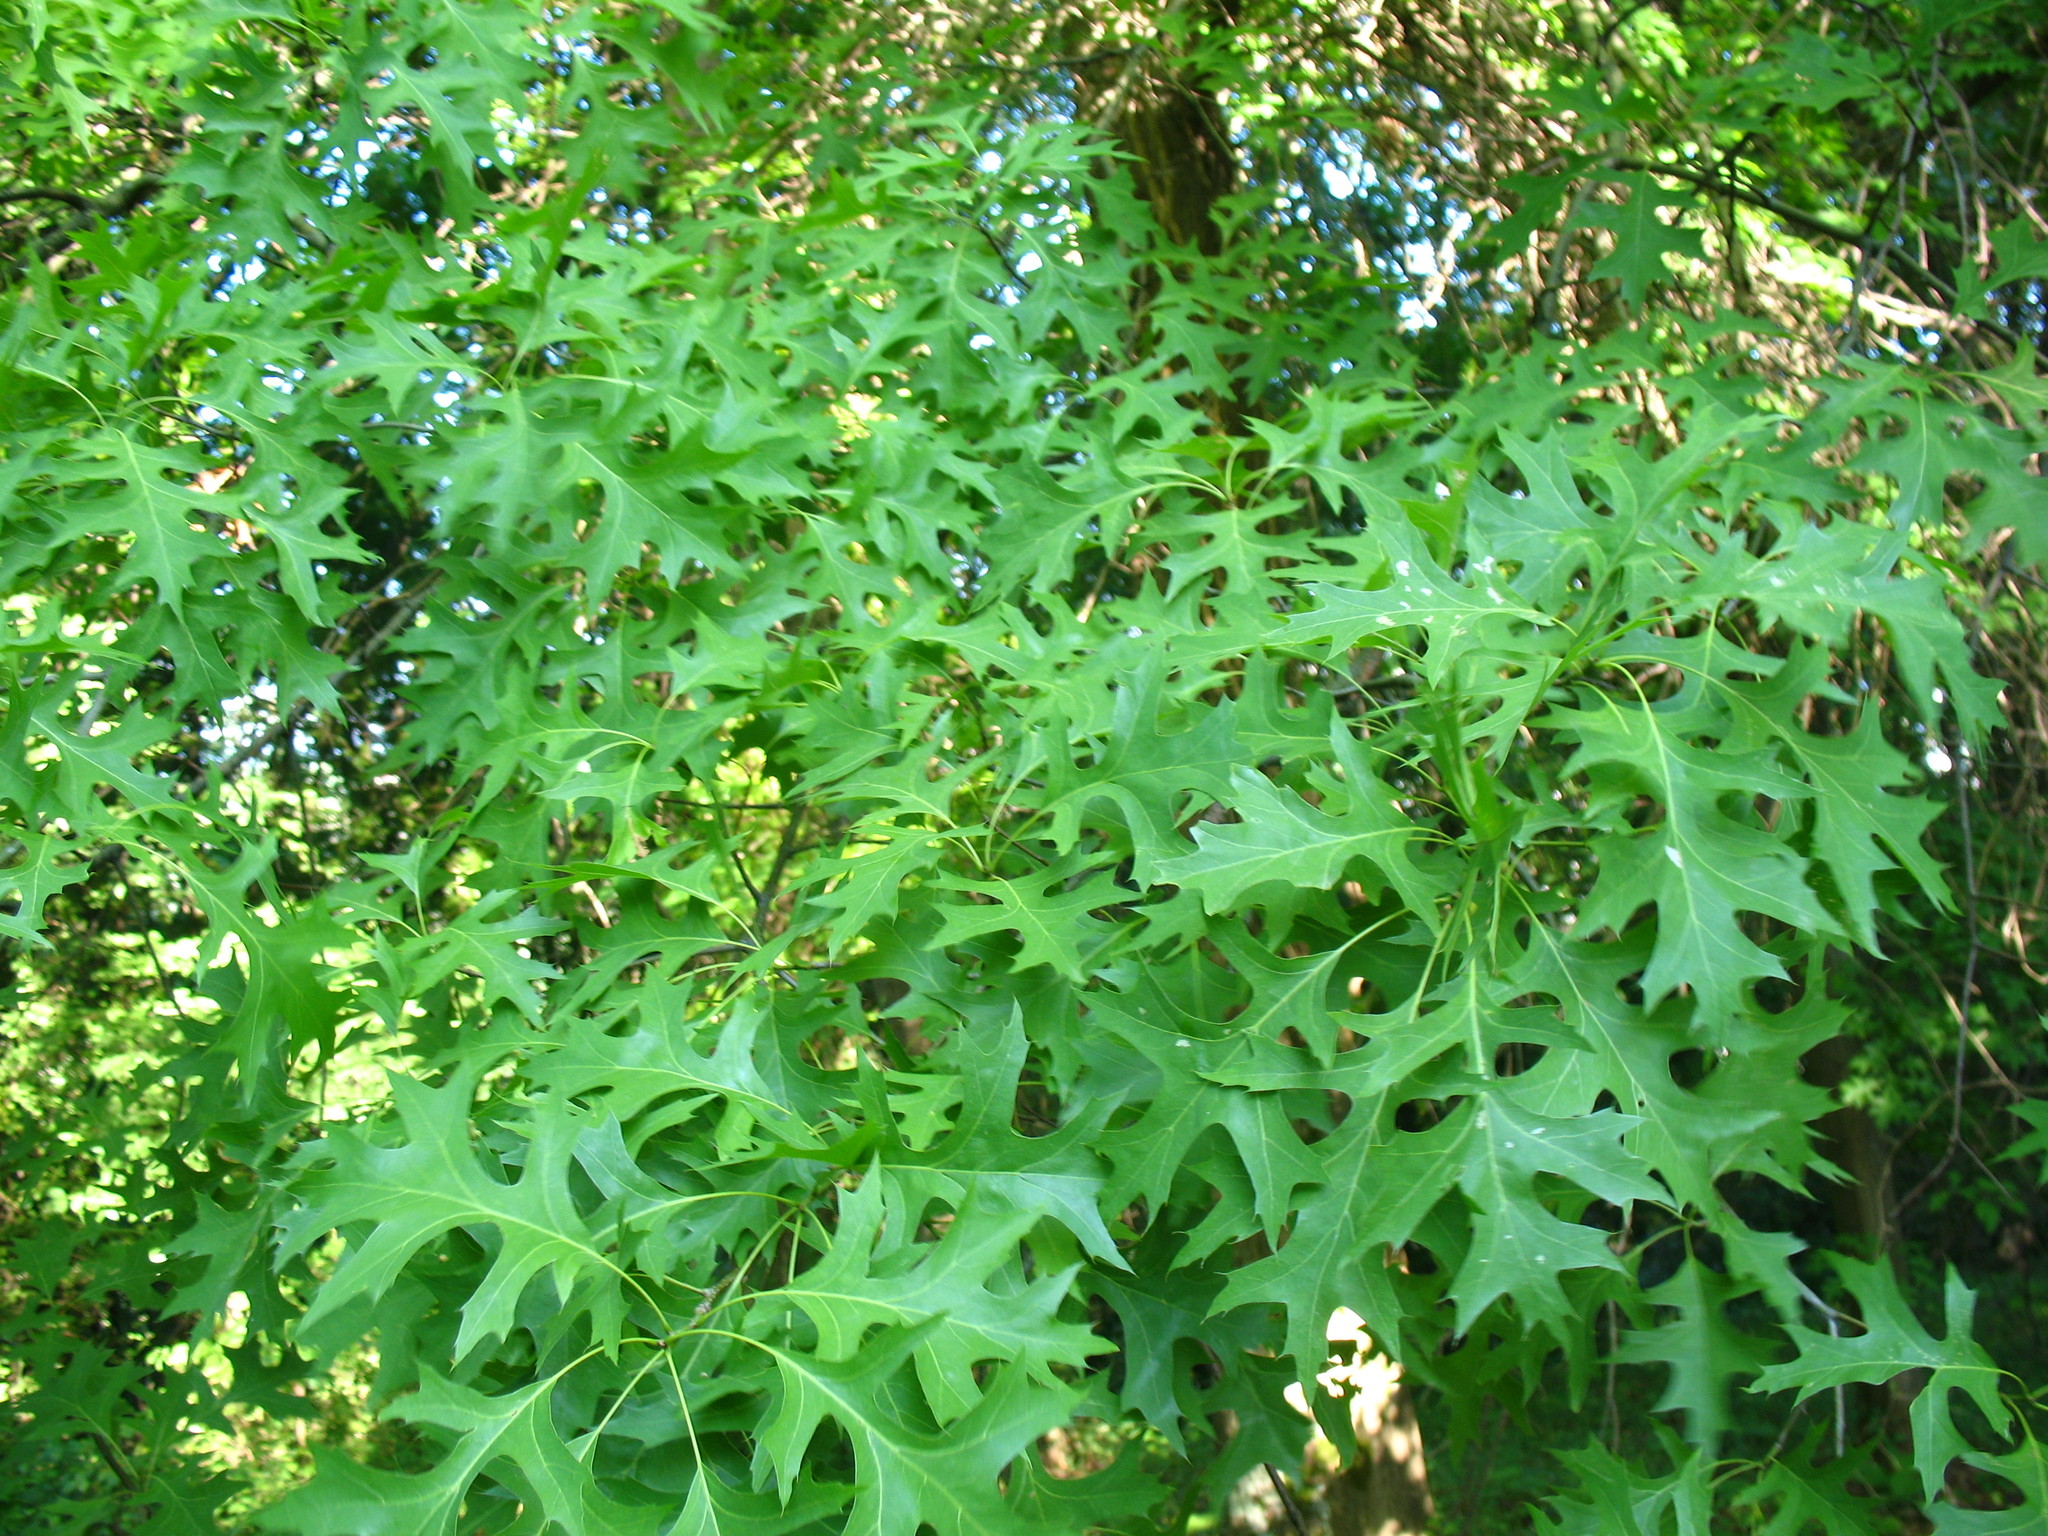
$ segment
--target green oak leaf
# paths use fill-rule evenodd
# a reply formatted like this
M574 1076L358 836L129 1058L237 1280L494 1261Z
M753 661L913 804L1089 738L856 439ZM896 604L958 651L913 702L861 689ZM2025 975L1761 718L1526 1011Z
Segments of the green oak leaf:
M544 1038L528 1076L538 1085L595 1103L624 1122L673 1095L716 1097L748 1112L788 1141L815 1146L816 1137L762 1075L753 1059L764 1020L759 1010L744 1004L733 1008L722 1022L698 1021L687 1015L688 996L681 985L650 982L626 996L615 1011L572 1019ZM631 1020L631 1028L618 1031L620 1020Z
M1691 209L1693 194L1667 192L1652 173L1634 172L1606 178L1629 192L1628 200L1619 207L1587 201L1581 203L1574 227L1599 227L1612 231L1615 249L1592 266L1593 276L1618 280L1624 302L1635 306L1642 302L1651 284L1669 279L1672 271L1664 258L1675 255L1699 261L1705 255L1700 232L1681 223L1667 221L1659 216L1664 208Z
M1357 645L1368 637L1413 625L1427 631L1432 652L1458 649L1510 619L1540 626L1556 623L1552 617L1515 599L1477 570L1477 585L1451 576L1431 557L1419 532L1406 518L1395 516L1374 521L1367 535L1384 553L1381 570L1391 578L1388 586L1367 590L1318 581L1306 582L1302 589L1317 599L1318 607L1291 615L1272 638L1289 645L1324 639L1338 650Z
M658 1509L620 1505L600 1492L589 1467L567 1444L554 1423L549 1401L560 1377L551 1376L495 1398L423 1370L419 1390L386 1408L384 1416L432 1426L457 1436L450 1451L430 1472L398 1473L365 1468L329 1449L316 1450L314 1479L259 1515L262 1529L311 1536L454 1536L465 1498L481 1476L505 1482L531 1510L536 1529L559 1530L566 1536L653 1536L661 1521Z
M1097 1209L1105 1180L1099 1159L1089 1147L1115 1100L1104 1100L1051 1134L1026 1138L1011 1127L1018 1079L1029 1047L1018 1005L1003 1026L976 1025L959 1030L947 1047L963 1078L963 1107L950 1135L925 1151L889 1149L882 1157L906 1218L914 1222L932 1199L958 1209L972 1196L991 1212L1025 1211L1059 1225L1094 1260L1120 1270L1127 1267Z
M1802 1536L1816 1524L1827 1533L1843 1532L1853 1536L1873 1536L1881 1529L1870 1499L1858 1495L1847 1486L1851 1480L1875 1484L1874 1470L1854 1455L1837 1460L1817 1460L1828 1437L1825 1430L1817 1428L1805 1438L1797 1456L1780 1456L1767 1467L1761 1477L1740 1496L1739 1503L1750 1507L1773 1501L1772 1513L1761 1529L1765 1536ZM1936 1528L1940 1531L1943 1506L1936 1506Z
M949 880L944 888L992 898L984 903L949 905L939 908L944 922L936 942L951 945L992 932L1013 932L1020 944L1011 964L1018 970L1045 963L1073 981L1085 981L1094 957L1115 932L1109 923L1089 916L1093 910L1124 900L1125 893L1083 871L1078 877L1084 882L1074 890L1065 888L1075 876L1056 868L1012 881Z
M480 1284L465 1298L453 1348L458 1359L483 1342L504 1337L516 1326L518 1302L530 1280L547 1273L559 1300L587 1310L598 1334L616 1338L623 1316L607 1234L580 1211L566 1176L579 1126L566 1109L556 1109L535 1123L518 1181L502 1183L471 1143L469 1113L474 1087L474 1072L437 1089L396 1076L390 1085L404 1141L386 1146L353 1127L342 1127L303 1148L293 1190L298 1204L279 1219L281 1255L297 1255L331 1230L366 1224L333 1273L320 1287L299 1326L305 1331L357 1304L381 1298L425 1245L456 1228L493 1228L498 1247Z
M1744 931L1738 915L1756 911L1809 930L1825 921L1818 901L1805 884L1803 861L1777 836L1720 808L1724 796L1763 796L1800 801L1812 795L1812 786L1781 769L1768 753L1712 750L1687 740L1679 718L1594 695L1557 722L1581 744L1570 765L1576 772L1604 769L1617 788L1604 792L1611 801L1646 790L1663 810L1663 818L1643 831L1607 832L1594 841L1601 872L1581 921L1621 932L1638 909L1651 904L1658 912L1655 946L1641 984L1650 1003L1683 985L1697 997L1696 1018L1710 1030L1736 1010L1744 987L1760 977L1784 977L1783 966Z
M414 992L422 991L460 970L481 979L485 1008L501 999L532 1020L539 1020L542 1004L534 983L555 977L554 968L531 957L524 947L539 936L555 932L561 926L531 907L504 914L504 909L518 900L516 891L497 891L484 896L447 925L404 940L393 949L384 965L397 983Z
M941 1423L968 1412L980 1399L975 1368L991 1361L1018 1361L1033 1380L1052 1387L1061 1384L1054 1365L1077 1368L1103 1344L1085 1325L1061 1321L1057 1315L1078 1267L1026 1281L1017 1267L1018 1244L1039 1218L1029 1210L987 1211L978 1206L971 1192L937 1243L875 1248L887 1214L882 1188L891 1176L886 1167L872 1170L854 1191L841 1196L835 1240L816 1264L763 1299L762 1307L789 1305L801 1311L817 1328L819 1358L831 1361L855 1360L871 1328L918 1328L913 1357L927 1400Z
M1741 1282L1709 1269L1690 1253L1674 1274L1657 1286L1643 1291L1644 1299L1676 1313L1671 1319L1649 1329L1631 1329L1612 1358L1629 1363L1659 1362L1669 1366L1669 1375L1656 1409L1683 1411L1686 1438L1711 1458L1730 1425L1730 1385L1735 1377L1763 1366L1761 1342L1735 1328L1726 1314L1728 1304L1746 1292Z
M1930 1510L1937 1536L2022 1536L2039 1529L2044 1512L2048 1512L2048 1451L2029 1429L2023 1429L2023 1437L2014 1451L1993 1455L1972 1450L1965 1458L1971 1466L2011 1481L2021 1493L2021 1503L2002 1510L1963 1509L1948 1503L1935 1503Z
M1115 1170L1104 1196L1113 1208L1142 1196L1154 1209L1164 1206L1175 1177L1188 1152L1213 1126L1229 1138L1252 1184L1269 1240L1276 1237L1292 1206L1294 1189L1322 1182L1322 1167L1293 1129L1281 1096L1221 1087L1205 1078L1191 1041L1170 1026L1138 1012L1135 1002L1107 992L1092 994L1091 1020L1135 1048L1159 1076L1144 1113L1126 1126L1102 1132L1093 1143Z
M761 1433L757 1458L786 1486L793 1485L824 1420L834 1420L851 1442L860 1478L848 1528L886 1536L914 1536L923 1525L944 1536L1038 1536L1049 1528L1027 1521L994 1496L999 1474L1047 1430L1064 1422L1078 1398L1072 1388L1036 1386L1019 1365L1002 1366L971 1410L935 1432L906 1425L894 1409L888 1383L934 1321L918 1329L894 1328L872 1340L853 1361L837 1362L778 1348L771 1350L780 1381L778 1399Z
M1796 1359L1766 1367L1751 1388L1757 1392L1795 1389L1800 1400L1825 1389L1853 1382L1882 1385L1907 1370L1925 1369L1930 1373L1911 1405L1915 1465L1929 1501L1943 1488L1951 1462L1976 1451L1954 1426L1949 1395L1961 1389L1977 1404L1996 1433L2006 1433L2015 1420L1999 1395L2004 1374L1969 1334L1976 1296L1950 1268L1944 1291L1947 1337L1938 1341L1925 1330L1900 1293L1890 1268L1835 1255L1829 1260L1861 1304L1863 1331L1857 1334L1822 1333L1799 1323L1788 1327L1799 1353Z
M1233 771L1230 806L1239 819L1230 825L1201 821L1191 828L1196 850L1163 862L1156 871L1160 879L1197 892L1206 911L1217 913L1238 909L1255 889L1270 882L1311 889L1331 889L1354 859L1366 861L1417 913L1434 920L1437 881L1414 862L1413 850L1423 840L1417 826L1400 812L1384 785L1367 771L1341 722L1334 729L1343 740L1338 749L1349 771L1342 790L1342 808L1334 815L1312 805L1299 794L1246 767Z
M40 933L44 908L50 897L88 877L89 867L75 859L79 849L73 841L24 827L0 828L0 835L14 844L16 851L6 864L0 866L0 901L13 901L14 911L0 913L0 935L28 945L48 945Z

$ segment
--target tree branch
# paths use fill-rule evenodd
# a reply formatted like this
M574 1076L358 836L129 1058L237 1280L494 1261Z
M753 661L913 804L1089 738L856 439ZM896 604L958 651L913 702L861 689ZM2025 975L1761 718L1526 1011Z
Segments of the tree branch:
M1955 297L1954 288L1884 239L1868 232L1847 228L1787 204L1769 194L1706 173L1667 163L1631 157L1615 161L1617 168L1644 172L1685 182L1716 195L1740 201L1768 213L1802 232L1848 245L1866 256L1883 260L1924 283L1946 300ZM1986 317L1962 317L2012 342L2018 338L2007 327Z
M90 199L80 194L62 189L43 187L33 187L10 192L0 192L0 204L39 200L61 201L81 213L90 215L96 211L96 204Z
M1720 196L1731 197L1767 212L1805 232L1845 243L1865 252L1881 251L1886 243L1872 235L1842 226L1784 203L1771 195L1713 175L1665 162L1629 157L1615 161L1618 168L1649 173L1684 181Z

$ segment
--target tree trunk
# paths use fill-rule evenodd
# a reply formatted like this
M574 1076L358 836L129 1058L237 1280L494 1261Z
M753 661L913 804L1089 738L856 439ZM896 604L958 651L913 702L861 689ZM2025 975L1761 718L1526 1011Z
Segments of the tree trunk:
M1818 1150L1850 1177L1847 1183L1828 1182L1826 1191L1839 1247L1873 1261L1889 1247L1890 1209L1889 1158L1886 1138L1868 1111L1858 1106L1840 1105L1815 1123L1822 1136ZM1861 1041L1845 1034L1809 1050L1801 1065L1806 1078L1813 1086L1834 1090L1845 1080Z
M1115 136L1120 147L1133 157L1130 170L1138 195L1149 204L1155 220L1170 240L1212 256L1222 251L1222 236L1212 214L1216 201L1236 186L1240 168L1212 82L1199 70L1179 68L1166 47L1151 45L1105 59L1078 73L1083 92L1079 114ZM1212 25L1228 25L1236 20L1232 0L1209 0L1199 7Z
M1241 169L1213 79L1204 68L1175 56L1172 39L1157 33L1152 42L1106 55L1076 72L1078 115L1111 135L1126 154L1133 187L1170 243L1207 257L1220 255L1226 242L1215 215L1216 202L1239 186ZM1161 273L1147 262L1134 270L1130 292L1134 353L1147 326L1146 313L1161 287ZM1190 400L1226 435L1244 431L1244 402L1206 389ZM1211 28L1236 24L1236 0L1195 0L1191 6Z
M1400 1383L1400 1368L1381 1355L1362 1361L1353 1374L1354 1386L1350 1404L1351 1425L1360 1453L1358 1460L1338 1474L1326 1488L1331 1536L1408 1536L1425 1530L1434 1513L1421 1434L1410 1397Z

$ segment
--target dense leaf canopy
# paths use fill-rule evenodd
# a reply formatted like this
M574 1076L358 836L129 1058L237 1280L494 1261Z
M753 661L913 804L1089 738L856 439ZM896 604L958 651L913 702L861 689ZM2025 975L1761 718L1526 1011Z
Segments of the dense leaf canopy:
M1922 1049L1883 1004L1924 933L1968 948L1939 1021L1920 1201L2024 1179L2013 1117L1965 1105L1973 1042L2031 1123L2039 1051L1972 1034L1980 975L2025 975L2026 912L1993 889L2039 851L2034 561L2045 555L2042 215L2048 33L2034 4L1251 0L1027 5L37 0L4 8L0 864L15 1089L5 1114L12 1460L21 1530L861 1536L1199 1529L1250 1471L1293 1477L1316 1415L1348 1447L1344 1404L1315 1383L1345 1308L1464 1445L1642 1380L1643 1424L1564 1451L1536 1520L1568 1532L1853 1529L2036 1530L2048 1501L2026 1362L1977 1329L1970 1278L1811 1212L1831 1182L1890 1188L1846 1155L1829 1053Z

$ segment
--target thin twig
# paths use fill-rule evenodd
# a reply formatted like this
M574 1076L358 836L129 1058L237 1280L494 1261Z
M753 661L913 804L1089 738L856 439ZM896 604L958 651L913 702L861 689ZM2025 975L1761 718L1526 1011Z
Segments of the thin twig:
M1305 1520L1281 1474L1273 1463L1267 1462L1262 1465L1273 1488L1281 1502L1296 1536L1309 1536Z
M337 686L353 671L362 667L392 638L411 623L444 573L436 567L416 586L395 600L395 611L379 628L351 651L341 669L329 675L330 684ZM214 768L218 783L225 784L243 763L268 751L297 727L311 708L311 701L301 698L267 730L249 741ZM338 627L323 648L331 650L346 633L346 629Z
M1830 1337L1840 1339L1840 1321L1846 1315L1825 1300L1795 1275L1792 1277L1806 1301L1822 1313ZM1839 1385L1834 1388L1834 1432L1835 1454L1838 1460L1845 1454L1846 1434L1846 1400L1843 1388Z
M141 1484L127 1458L113 1439L97 1428L87 1428L87 1436L126 1492L132 1495L141 1492Z
M78 208L75 216L47 234L38 246L38 256L43 259L54 258L70 244L72 233L93 221L120 218L129 215L161 186L161 178L150 175L137 175L101 199L74 203L70 195L57 199Z
M769 872L757 897L754 929L757 936L763 934L770 909L780 892L782 878L790 860L797 850L796 843L802 824L800 816L792 815L786 820Z
M1951 1127L1942 1158L1895 1207L1895 1216L1903 1213L1921 1198L1950 1167L1963 1143L1962 1125L1967 1061L1971 1042L1967 1015L1976 986L1976 973L1982 950L1969 784L1970 750L1966 742L1956 741L1955 774L1962 845L1964 915L1968 936L1962 983L1960 987L1951 1095Z
M1050 59L1028 68L1006 65L984 60L968 61L958 67L1026 76L1057 69L1074 69L1111 59L1126 58L1138 50L1132 48L1104 49L1090 54Z
M1969 778L1971 765L1969 745L1959 740L1956 764L1957 800L1962 841L1965 919L1969 936L1959 1000L1960 1004L1954 1072L1951 1141L1960 1143L1963 1111L1965 1069L1969 1042L1968 1014L1976 988L1975 976L1981 953L1978 882L1976 873Z
M350 670L359 668L390 639L412 623L428 597L445 573L438 567L431 570L419 584L396 600L394 614L351 653L346 667Z

